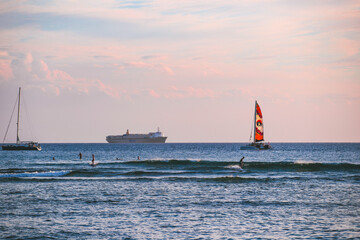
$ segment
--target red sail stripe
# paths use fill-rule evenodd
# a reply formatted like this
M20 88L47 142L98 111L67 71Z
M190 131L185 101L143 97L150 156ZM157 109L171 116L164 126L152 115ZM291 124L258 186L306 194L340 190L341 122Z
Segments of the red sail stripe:
M256 111L260 118L262 118L262 113L260 108L258 104L257 103L256 110Z

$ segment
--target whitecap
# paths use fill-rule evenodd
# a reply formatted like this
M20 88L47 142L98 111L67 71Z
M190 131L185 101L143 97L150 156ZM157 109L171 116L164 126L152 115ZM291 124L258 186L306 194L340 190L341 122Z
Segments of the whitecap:
M311 160L297 160L293 163L298 164L312 164L317 163Z
M225 167L226 168L232 169L243 170L239 165L230 165Z

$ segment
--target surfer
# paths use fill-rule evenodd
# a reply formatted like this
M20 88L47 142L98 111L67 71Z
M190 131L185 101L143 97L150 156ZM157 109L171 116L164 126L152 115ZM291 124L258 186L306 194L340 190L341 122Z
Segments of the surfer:
M242 169L244 165L243 159L246 157L243 156L240 161L239 164L239 165Z
M82 160L82 153L80 151L79 155L79 159Z
M55 157L53 157L53 160L55 160Z
M140 156L139 157L138 155L137 160L140 160Z

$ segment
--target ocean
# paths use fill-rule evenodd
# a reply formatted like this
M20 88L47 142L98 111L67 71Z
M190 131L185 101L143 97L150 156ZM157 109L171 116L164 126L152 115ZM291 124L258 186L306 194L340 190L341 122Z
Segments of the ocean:
M42 151L0 151L0 239L360 239L360 143L274 143L271 151L240 151L241 143L177 143L155 144L103 144L42 144ZM93 153L98 164L94 167L90 166ZM243 170L239 166L239 159L245 156ZM80 151L83 156L79 159Z

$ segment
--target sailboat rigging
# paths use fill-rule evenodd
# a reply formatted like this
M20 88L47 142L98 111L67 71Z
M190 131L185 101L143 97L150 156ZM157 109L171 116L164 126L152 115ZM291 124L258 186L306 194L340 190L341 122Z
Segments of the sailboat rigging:
M21 92L21 88L20 86L17 102L18 107L17 116L17 129L16 144L12 144L4 145L2 146L2 150L34 150L41 151L41 146L37 142L31 141L21 141L19 136L20 118L20 108ZM7 128L3 142L5 141L8 130ZM11 116L10 121L8 127L9 128L12 117Z
M255 103L254 120L253 129L254 133L253 142L251 142L252 135L250 135L250 142L249 144L245 146L241 146L240 150L264 150L271 149L271 145L269 143L265 143L264 140L264 133L263 118L261 110L259 105L256 100Z

